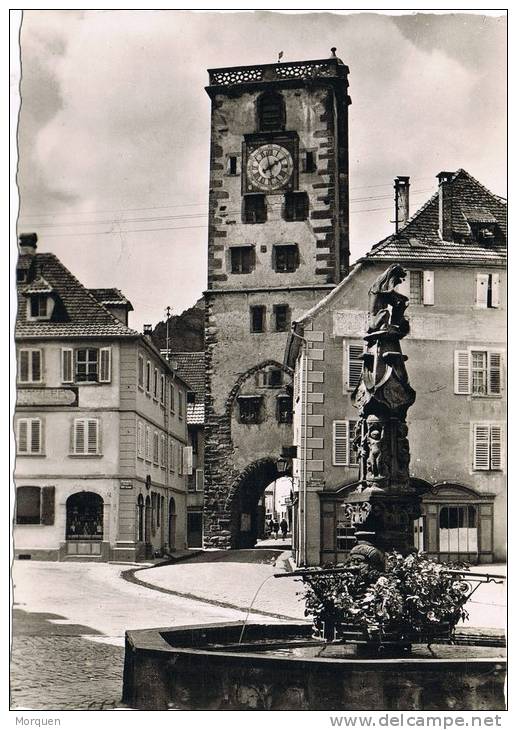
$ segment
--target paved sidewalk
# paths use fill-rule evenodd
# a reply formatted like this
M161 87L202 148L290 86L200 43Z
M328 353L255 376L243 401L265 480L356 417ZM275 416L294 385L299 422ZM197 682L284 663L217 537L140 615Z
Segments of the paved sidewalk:
M262 562L258 562L257 550L225 551L210 551L177 565L169 565L136 571L135 577L147 585L196 598L218 605L226 605L246 610L252 605L253 610L293 619L304 619L304 605L300 595L304 585L298 580L288 578L276 579L272 575L286 571L284 560L277 562L281 554L285 558L287 554L269 549L260 551ZM504 629L506 624L506 584L499 585L491 583L480 586L466 606L470 619L460 626ZM471 571L506 575L506 564L472 566Z

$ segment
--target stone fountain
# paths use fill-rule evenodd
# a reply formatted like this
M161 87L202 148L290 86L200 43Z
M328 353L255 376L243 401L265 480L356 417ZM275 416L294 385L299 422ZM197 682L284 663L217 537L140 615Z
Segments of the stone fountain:
M396 550L406 556L413 548L413 521L421 515L421 492L411 485L409 477L410 454L406 419L408 409L415 401L415 392L410 385L405 363L407 358L401 351L401 341L409 332L409 322L405 315L409 299L395 289L407 275L399 264L393 264L374 282L369 291L369 326L364 338L366 342L361 381L351 396L359 414L353 447L358 451L360 472L358 486L346 498L345 509L355 527L355 536L359 543L351 551L351 558L369 555L381 560L386 550Z
M499 637L474 637L464 630L456 645L435 644L432 652L423 644L412 645L410 654L401 656L359 654L353 644L326 641L313 637L311 623L246 624L238 623L126 631L123 701L132 707L145 710L331 710L335 711L386 710L505 710L504 688L505 672L504 641ZM386 552L394 549L406 556L414 549L412 523L420 514L421 494L412 486L409 477L409 447L406 415L416 396L410 385L400 344L410 327L405 312L409 300L395 289L407 273L395 263L370 288L370 315L362 379L352 396L360 415L354 442L359 454L360 478L354 491L347 497L346 508L354 524L357 544L350 553L352 569L380 569ZM290 575L303 578L304 570Z

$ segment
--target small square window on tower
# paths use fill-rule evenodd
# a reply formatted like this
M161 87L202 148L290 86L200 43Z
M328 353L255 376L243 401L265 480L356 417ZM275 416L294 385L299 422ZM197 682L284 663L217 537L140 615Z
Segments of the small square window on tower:
M252 333L261 333L265 331L265 323L266 307L263 305L255 305L250 307L250 328Z
M274 245L273 249L274 265L275 272L284 273L294 272L298 267L299 263L298 246L294 244Z
M308 218L309 212L309 202L307 193L302 192L285 193L284 210L284 219L289 222L304 221Z
M246 274L252 272L254 261L254 249L250 246L240 246L230 248L230 254L231 274Z
M257 193L244 195L243 200L242 222L248 224L258 224L265 223L267 219L267 213L266 198L265 194Z
M279 304L273 306L274 320L274 328L276 332L284 332L288 331L290 323L290 307L286 304Z

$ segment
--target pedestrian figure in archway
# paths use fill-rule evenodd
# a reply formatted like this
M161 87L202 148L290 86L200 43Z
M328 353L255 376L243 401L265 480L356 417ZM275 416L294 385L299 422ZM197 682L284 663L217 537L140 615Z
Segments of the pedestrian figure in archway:
M285 540L287 536L288 526L288 522L283 517L280 523L280 528L283 540L284 539Z

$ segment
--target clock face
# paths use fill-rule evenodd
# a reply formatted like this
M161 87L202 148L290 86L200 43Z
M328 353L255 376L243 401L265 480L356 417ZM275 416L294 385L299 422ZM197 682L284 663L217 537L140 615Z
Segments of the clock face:
M247 164L247 170L248 188L258 189L265 192L271 192L276 191L286 186L292 175L294 167L293 159L289 150L278 144L272 143L264 144L249 152Z

